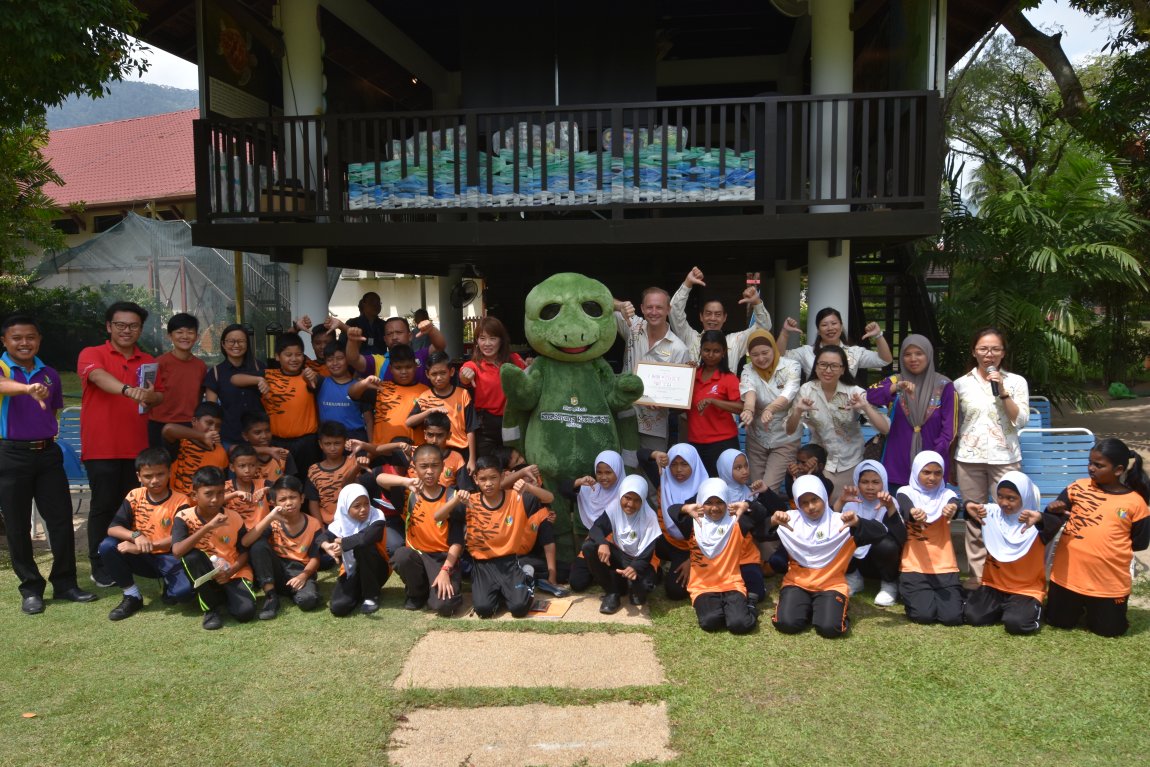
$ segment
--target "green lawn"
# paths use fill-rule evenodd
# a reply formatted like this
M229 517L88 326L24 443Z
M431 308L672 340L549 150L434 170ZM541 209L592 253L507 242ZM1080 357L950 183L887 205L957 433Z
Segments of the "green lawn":
M220 632L204 632L192 610L151 604L157 587L143 581L148 609L117 625L105 619L119 594L107 589L97 604L50 603L41 617L20 614L13 574L0 561L0 632L6 648L0 670L0 765L307 765L386 765L386 746L396 718L415 706L667 700L681 765L1018 764L1062 765L1145 763L1150 740L1144 733L1150 702L1150 611L1132 609L1132 634L1116 641L1049 629L1032 638L1010 638L1000 629L923 627L907 624L900 611L874 608L867 597L852 605L854 633L843 641L825 641L812 634L782 637L766 624L752 636L707 635L696 628L691 607L656 600L651 607L655 624L651 632L670 681L661 687L582 692L547 688L516 690L395 691L391 686L411 645L432 626L453 631L492 630L576 631L577 625L444 621L402 611L399 581L390 583L381 612L338 621L325 611L306 615L289 606L274 623L229 624ZM324 573L320 582L326 596L333 576Z

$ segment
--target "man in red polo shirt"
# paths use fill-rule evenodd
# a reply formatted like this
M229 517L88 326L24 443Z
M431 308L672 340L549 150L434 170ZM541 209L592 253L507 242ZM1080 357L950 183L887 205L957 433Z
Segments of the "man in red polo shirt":
M105 316L109 340L102 345L83 348L76 363L82 384L81 437L81 455L90 481L91 497L87 535L93 582L100 586L111 587L115 582L101 567L98 549L118 508L128 492L138 485L134 464L135 457L148 446L148 416L140 411L140 404L146 409L161 402L163 395L152 386L139 386L139 367L156 360L136 346L148 313L134 302L117 302L108 307Z

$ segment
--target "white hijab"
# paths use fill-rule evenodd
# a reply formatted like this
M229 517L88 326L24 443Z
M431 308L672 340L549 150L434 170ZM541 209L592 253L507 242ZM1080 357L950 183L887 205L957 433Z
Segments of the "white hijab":
M986 515L982 523L983 539L988 553L1001 563L1015 562L1026 554L1039 534L1037 528L1033 526L1027 528L1019 520L1019 513L1006 515L998 504L990 503L985 505ZM1021 497L1021 506L1019 512L1025 510L1040 511L1040 492L1028 476L1018 471L1012 471L1005 474L995 488L996 496L999 486L1007 482L1015 487Z
M694 520L694 535L696 543L707 559L713 559L723 551L738 520L728 512L718 521L711 520L704 512L702 518ZM717 498L726 503L726 483L717 478L709 478L702 482L695 500L696 504L702 504L712 497Z
M593 475L599 463L603 463L609 466L615 474L616 478L615 482L610 489L604 489L597 484L590 487L580 487L577 496L577 502L580 518L584 526L589 529L612 503L617 503L620 493L620 485L625 475L622 456L616 451L606 450L598 454L593 465Z
M842 512L853 511L861 518L883 522L888 511L886 505L877 499L873 502L861 498L857 501L853 501L844 505ZM855 487L859 487L860 477L863 472L872 471L878 475L882 482L882 491L888 491L889 484L887 472L880 462L868 459L858 463L853 473L853 483ZM872 545L868 544L857 548L853 558L860 559L865 558L869 552Z
M723 480L727 488L726 502L731 503L742 501L749 501L754 498L754 494L749 487L736 481L733 476L733 466L738 457L745 455L737 449L729 449L722 452L716 462L718 476Z
M662 534L657 515L647 502L648 484L641 476L631 474L618 483L619 491L616 500L604 510L610 520L616 545L626 554L633 557L642 552ZM640 510L629 516L621 507L621 497L628 493L635 493L641 500Z
M338 497L335 516L328 529L333 537L342 538L358 533L373 523L384 520L384 515L369 502L368 516L363 522L353 519L349 514L349 510L353 503L360 497L369 498L367 491L359 483L353 483L342 488ZM348 576L353 574L355 566L355 559L353 551L349 549L342 551L342 559L345 571Z
M702 483L708 479L708 474L695 448L688 443L680 443L671 447L668 453L668 467L660 473L660 510L668 536L678 540L685 540L678 528L669 515L670 506L693 502ZM691 466L691 475L683 482L676 481L671 473L669 465L677 456L681 458ZM718 496L725 497L725 492Z
M799 510L788 511L793 531L781 526L777 529L780 539L792 558L801 566L812 569L819 569L830 564L850 537L850 529L842 525L840 514L833 512L822 480L815 475L804 475L797 478L793 486L793 494L797 504L804 494L815 494L824 502L823 514L815 521Z
M952 500L957 500L957 494L946 487L945 480L933 491L927 491L920 483L918 477L924 467L932 463L944 468L945 464L943 457L935 451L922 451L916 455L912 463L909 484L900 488L897 492L910 500L913 508L919 508L926 513L925 524L932 524L941 517L943 508Z

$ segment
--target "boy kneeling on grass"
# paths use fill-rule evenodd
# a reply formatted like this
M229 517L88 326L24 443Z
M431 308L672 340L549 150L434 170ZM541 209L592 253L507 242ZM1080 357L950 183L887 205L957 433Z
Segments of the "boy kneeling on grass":
M252 530L245 533L242 542L249 550L256 581L263 590L265 601L258 615L260 620L273 620L279 612L279 594L290 595L300 610L311 611L320 605L316 574L319 569L319 557L325 536L322 524L314 517L303 513L302 508L304 502L303 485L299 478L289 475L281 478L273 484L271 491L275 506Z
M195 587L201 608L204 612L203 627L207 630L218 630L224 625L218 609L226 605L228 612L239 622L248 622L256 615L256 603L251 581L252 571L248 564L248 553L241 540L246 533L242 517L237 513L226 508L227 498L224 473L218 467L210 466L198 469L192 478L193 494L191 500L195 505L178 512L173 524L172 537L172 554L182 559L186 571L194 586L197 579L214 572L213 576Z
M172 491L169 486L171 456L164 447L144 449L135 460L136 473L141 486L128 494L109 526L108 536L99 546L101 560L108 573L123 591L123 599L109 614L109 620L118 621L129 617L144 607L143 598L134 580L134 575L163 579L163 601L170 603L189 601L193 593L192 585L179 559L171 553L173 523L177 512L190 506L190 500L183 494Z

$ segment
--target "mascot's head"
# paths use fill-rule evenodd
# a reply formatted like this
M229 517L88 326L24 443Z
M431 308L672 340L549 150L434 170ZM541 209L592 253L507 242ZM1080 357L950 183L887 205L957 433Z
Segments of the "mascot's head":
M616 331L613 315L613 298L607 287L598 281L577 273L558 273L535 286L525 298L525 333L532 348L541 355L563 362L581 362L598 358L608 351L614 342Z

